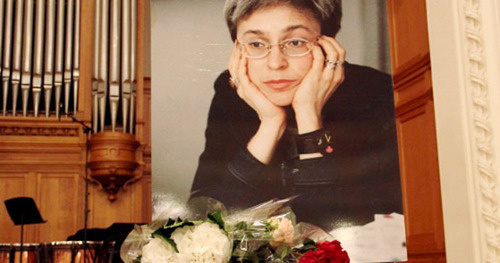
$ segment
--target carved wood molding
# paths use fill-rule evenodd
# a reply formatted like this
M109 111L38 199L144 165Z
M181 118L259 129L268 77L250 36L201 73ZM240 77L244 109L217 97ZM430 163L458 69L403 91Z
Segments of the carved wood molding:
M20 118L8 117L1 118L0 116L0 136L16 136L25 137L29 136L42 137L81 137L81 127L66 117L60 119L54 118L44 118L24 117Z
M400 117L406 114L410 111L414 110L433 100L432 86L431 79L431 73L428 67L424 67L428 70L418 72L421 74L413 76L405 81L401 84L395 86L394 91L394 101L396 109L396 117Z
M136 159L136 151L140 144L135 138L135 136L127 133L106 131L94 134L89 142L89 161L88 165L91 171L90 175L93 181L99 184L101 188L105 189L108 194L108 199L115 202L117 192L121 189L126 190L127 185L140 179L141 174L136 174L135 170L139 165Z
M497 212L498 208L498 178L494 170L495 156L493 142L492 120L490 119L491 108L489 104L490 89L486 76L488 69L485 62L483 32L483 21L480 9L482 0L463 0L463 18L465 29L462 33L465 33L467 58L466 64L468 68L467 90L469 93L469 104L471 108L471 118L469 121L469 129L472 135L471 139L474 146L473 152L474 164L474 185L477 198L476 202L477 208L476 210L477 216L480 220L479 225L481 246L485 249L483 256L484 262L497 262L500 257L499 231L500 227L500 219ZM490 75L495 72L489 72Z
M425 53L418 56L414 57L402 65L397 68L395 73L393 77L394 85L397 87L406 85L407 82L411 82L412 80L431 68L430 61L430 53Z
M5 126L0 124L0 136L46 136L61 137L59 136L68 137L79 137L79 128L65 127L50 127L28 126Z

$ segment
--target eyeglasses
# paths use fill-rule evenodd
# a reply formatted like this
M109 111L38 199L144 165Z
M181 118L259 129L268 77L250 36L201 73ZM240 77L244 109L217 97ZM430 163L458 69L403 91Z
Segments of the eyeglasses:
M242 47L243 55L248 58L255 59L266 57L270 53L273 46L279 46L280 50L284 55L294 57L299 57L307 55L312 49L313 42L304 39L298 38L291 39L287 39L277 44L270 44L261 40L241 42Z

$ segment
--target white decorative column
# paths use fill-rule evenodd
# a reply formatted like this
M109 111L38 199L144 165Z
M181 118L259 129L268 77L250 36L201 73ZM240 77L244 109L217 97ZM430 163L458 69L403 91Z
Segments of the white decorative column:
M500 211L498 205L500 201L500 187L498 173L500 169L500 52L500 2L496 0L468 0L446 1L427 0L427 6L430 41L433 88L435 102L436 122L439 156L441 187L446 244L447 262L500 262Z

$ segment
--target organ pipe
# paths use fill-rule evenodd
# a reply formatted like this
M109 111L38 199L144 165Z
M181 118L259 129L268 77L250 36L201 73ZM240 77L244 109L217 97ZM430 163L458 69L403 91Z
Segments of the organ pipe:
M100 32L102 20L101 11L101 7L102 5L99 0L95 0L95 10L94 33L94 43L93 50L94 52L93 69L92 94L93 98L92 114L93 118L93 129L94 131L98 130L99 110L99 90L98 86L102 78L100 76L100 62L101 62L100 58L101 54L100 49L101 34Z
M35 116L38 115L38 111L40 98L42 87L43 61L43 51L44 37L45 15L45 1L38 1L36 8L35 34L34 58L33 59L34 63L33 74L33 98L34 102Z
M111 46L110 55L110 75L109 96L111 111L111 121L112 131L116 131L116 123L118 111L118 107L120 92L119 94L120 86L120 48L121 50L120 41L120 0L111 0L112 5L111 8L111 17L110 48Z
M10 85L11 61L12 47L11 43L12 41L13 19L12 21L13 16L13 12L14 0L6 0L5 15L5 20L3 52L2 80L3 96L3 115L5 116L7 112L7 103L8 89Z
M45 116L49 117L52 94L53 87L54 83L54 59L55 57L54 50L56 31L55 33L56 17L56 0L48 0L47 3L46 26L45 43L45 53L44 76L44 81L43 88L44 86L45 106ZM60 108L57 105L56 108ZM35 109L36 114L37 109Z
M130 1L124 1L122 4L122 19L121 23L122 27L121 33L121 40L122 50L121 59L122 57L121 66L121 78L122 88L121 92L122 112L122 128L125 133L128 127L127 125L129 116L129 109L131 93L131 85L130 72L131 62L130 58L131 56L130 52L131 35L130 29L131 23L130 11L131 13Z
M65 31L66 35L65 40L66 40L64 60L64 71L63 75L64 89L64 106L65 112L67 115L70 111L69 106L70 93L71 87L73 60L73 46L74 36L73 32L74 14L74 0L67 0L66 20L65 27L66 27Z
M2 103L3 101L2 114L4 117L6 114L7 94L6 96L7 89L8 88L3 85L3 81L0 81L0 86L2 86L2 90L3 98ZM0 17L4 18L4 10L5 2L4 0L0 0ZM0 34L0 53L3 49L4 45L3 37L3 34ZM4 26L4 20L0 18L0 30L2 30ZM3 78L3 68L4 67L0 66L0 77Z
M136 23L137 19L136 6L136 0L131 0L131 35L130 40L131 46L130 55L131 53L130 66L131 90L130 111L129 132L134 134L135 122L135 108L136 86L136 29Z
M78 107L78 97L80 86L80 55L81 0L0 0L0 33L0 58L0 82L2 95L1 108L3 116L10 115L14 117L22 111L22 117L31 116L38 117L40 112L46 117L54 116L58 117L62 114L76 114ZM136 71L136 0L95 0L95 15L92 75L92 119L93 131L103 131L107 130L134 133L135 127Z
M17 102L20 82L21 74L21 64L22 38L23 22L23 18L24 0L17 0L16 2L15 9L14 38L13 53L11 78L12 96L12 100L13 116L16 116Z
M61 91L63 83L63 70L64 48L64 36L65 32L64 15L64 0L58 0L57 2L56 36L55 59L55 73L54 77L55 97L55 105L56 117L59 117L60 112L61 98Z
M99 77L100 77L98 89L99 97L99 107L100 129L102 131L104 131L105 125L106 105L108 93L108 49L109 45L108 40L108 29L109 21L108 23L109 5L108 0L97 0L101 2L101 7L100 14L101 18L100 41L100 53L99 57L100 61L99 70Z
M81 0L75 0L75 17L74 22L75 26L74 39L73 62L73 68L72 66L73 74L73 109L75 115L76 113L78 102L79 81L80 75L80 62L79 58L80 48L80 18L81 4Z
M26 0L25 4L24 15L23 43L22 68L21 84L23 107L23 116L27 116L27 110L29 93L31 85L32 61L32 52L33 30L34 6L34 0ZM35 116L37 116L37 110L35 107Z

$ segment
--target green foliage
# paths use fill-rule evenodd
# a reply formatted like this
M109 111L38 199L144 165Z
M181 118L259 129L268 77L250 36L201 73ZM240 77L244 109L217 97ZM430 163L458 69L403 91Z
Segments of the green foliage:
M301 249L301 250L305 252L312 250L316 248L316 244L315 241L312 240L308 238L307 238L303 241L303 245Z
M306 238L303 242L303 246L299 248L294 248L292 254L297 254L302 255L306 253L307 252L312 251L316 249L316 242L308 238Z
M175 241L171 238L172 233L178 228L181 228L185 226L193 226L193 225L201 223L203 221L195 221L183 220L179 218L175 220L169 218L166 224L161 228L160 228L151 234L155 237L161 238L162 239L169 243L174 248L177 253L179 252L176 245Z
M248 228L248 224L246 222L242 221L240 222L235 225L235 229L238 230L247 230Z
M281 245L277 247L274 253L278 258L283 259L291 252L291 248L287 245L285 244L281 244Z
M220 229L230 234L230 237L233 241L233 253L231 257L231 262L249 263L280 262L297 262L301 255L305 253L316 249L316 243L310 239L305 239L301 248L293 248L286 244L280 244L277 248L275 244L271 245L273 240L272 233L279 227L271 221L260 222L260 224L252 223L248 223L243 221L239 222L235 225L226 225L221 211L216 212L207 214L207 221L218 225ZM174 248L176 252L179 252L175 242L171 237L172 233L178 228L186 226L193 226L201 223L204 221L194 221L184 220L177 218L176 220L170 219L166 222L164 226L153 233L153 236L163 239L167 242ZM139 256L136 262L140 263L141 259Z
M280 246L276 247L271 246L269 242L263 242L257 249L251 250L253 249L244 250L240 249L241 241L235 239L233 249L233 254L230 262L250 263L254 263L275 262L296 262L296 258L292 255L293 251L292 248L285 244L281 244Z
M218 225L222 230L225 230L225 224L223 218L222 213L220 210L214 213L209 213L207 216L208 220L213 223Z
M177 228L185 226L190 226L194 225L194 223L189 221L184 221L179 218L175 220L172 219L168 219L167 223L161 228L160 228L153 233L154 236L158 236L166 238L170 238L171 235Z

